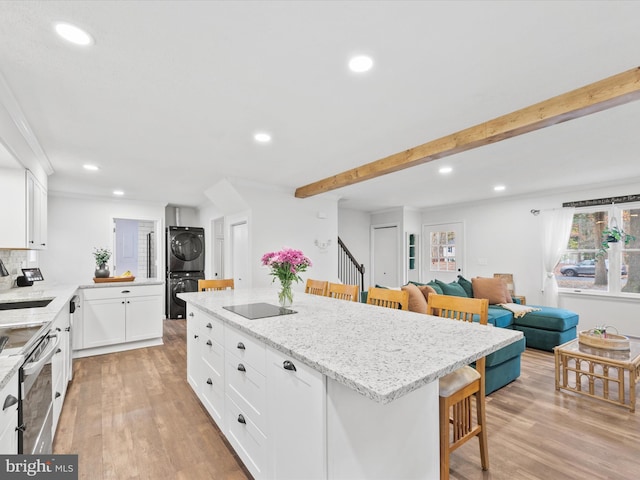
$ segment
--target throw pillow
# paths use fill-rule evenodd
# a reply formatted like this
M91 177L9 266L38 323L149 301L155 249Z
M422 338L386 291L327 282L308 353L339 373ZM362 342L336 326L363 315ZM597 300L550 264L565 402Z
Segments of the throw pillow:
M423 286L418 286L424 297L428 304L430 294L437 294L436 290L432 287L428 285L421 285Z
M459 284L457 282L445 283L436 279L435 281L440 287L445 295L464 297L467 297L467 294L463 287Z
M512 300L508 290L506 282L501 278L490 278L476 277L472 279L472 285L474 296L474 298L488 298L489 304L512 303Z
M458 275L458 278L457 283L458 283L463 287L469 298L474 298L473 293L472 282L462 276L462 275Z
M442 289L438 283L435 283L438 281L431 281L426 284L426 285L430 286L435 290L437 294L444 294L444 292L442 290Z
M408 309L413 312L416 312L426 314L427 310L427 301L425 297L421 291L418 287L412 284L408 284L400 288L404 291L407 291L409 294Z

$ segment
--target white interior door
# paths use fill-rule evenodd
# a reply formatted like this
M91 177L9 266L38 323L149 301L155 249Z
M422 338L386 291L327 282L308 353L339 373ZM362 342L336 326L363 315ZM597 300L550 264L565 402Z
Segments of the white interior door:
M213 278L218 278L220 279L225 278L224 275L224 218L214 220L213 225L214 238L213 245Z
M462 222L442 224L423 225L422 245L423 243L422 281L427 282L436 279L448 283L456 280L458 275L464 275L464 230Z
M394 225L395 226L373 227L373 257L372 261L373 269L373 284L391 287L396 287L400 285L398 273L399 269L399 256L398 227Z
M138 276L138 221L126 219L115 219L115 253L115 262L113 275L118 275L130 270L134 276Z
M232 273L234 280L235 289L246 288L249 286L247 281L249 277L248 269L249 265L248 260L249 256L248 245L248 226L246 222L231 225L231 247Z

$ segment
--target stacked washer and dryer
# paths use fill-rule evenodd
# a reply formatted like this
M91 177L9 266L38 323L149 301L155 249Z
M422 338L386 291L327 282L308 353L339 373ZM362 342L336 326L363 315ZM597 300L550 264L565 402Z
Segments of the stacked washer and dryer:
M177 293L197 291L198 279L204 279L205 259L205 248L204 229L200 227L169 226L166 230L167 234L167 254L166 263L167 267L166 278L167 291L166 298L166 316L170 319L183 319L186 315L186 303L177 297Z

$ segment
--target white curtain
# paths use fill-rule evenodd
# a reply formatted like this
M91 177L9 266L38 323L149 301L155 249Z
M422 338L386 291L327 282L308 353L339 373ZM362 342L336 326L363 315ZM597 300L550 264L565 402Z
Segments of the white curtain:
M563 208L559 209L541 211L540 216L542 225L543 253L543 262L544 276L542 289L543 293L544 305L552 307L558 307L558 286L555 277L554 270L567 246L571 231L575 208Z

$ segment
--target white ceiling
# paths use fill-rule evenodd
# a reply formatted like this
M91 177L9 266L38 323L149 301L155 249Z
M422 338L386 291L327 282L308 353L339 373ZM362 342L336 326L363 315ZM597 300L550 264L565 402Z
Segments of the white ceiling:
M273 1L212 2L200 1L70 1L0 1L0 68L55 171L49 178L50 191L109 196L115 188L125 190L125 198L194 206L207 202L203 192L223 178L240 178L277 185L291 190L345 170L364 164L640 65L640 2L595 1L517 2ZM640 102L634 103L332 192L345 207L372 210L401 205L427 207L496 197L493 186L499 182L507 186L504 196L640 179ZM51 24L64 19L88 30L97 41L91 48L74 47L55 36ZM371 54L376 65L368 75L355 75L345 65L354 53ZM251 137L259 129L273 134L271 145L257 145ZM444 163L455 168L446 178L436 172ZM82 170L84 162L100 165L98 174Z

